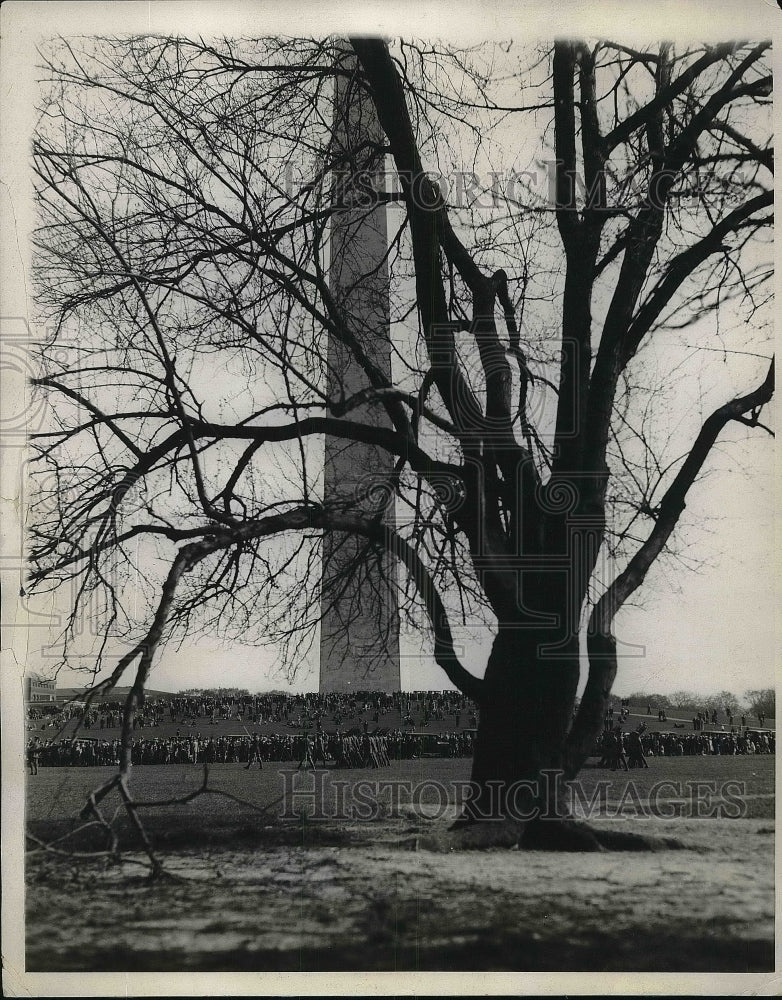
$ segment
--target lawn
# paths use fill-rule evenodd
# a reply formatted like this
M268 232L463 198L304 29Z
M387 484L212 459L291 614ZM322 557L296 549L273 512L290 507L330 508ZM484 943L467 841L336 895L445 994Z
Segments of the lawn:
M774 897L773 756L713 758L697 757L652 761L650 770L627 775L591 768L581 774L584 795L591 796L600 780L611 782L605 795L608 814L593 821L680 839L684 849L634 853L582 854L493 850L453 852L431 849L431 832L443 828L455 816L455 783L468 778L469 760L402 761L379 771L334 771L317 780L302 775L292 820L280 818L284 780L273 765L249 772L234 764L211 768L209 786L243 801L207 794L184 805L143 810L144 818L168 870L180 878L150 884L133 853L121 865L67 860L38 851L28 856L27 971L403 970L650 971L762 971L773 968ZM63 835L90 789L110 775L111 769L49 769L29 779L27 823L37 835ZM687 808L675 819L636 814L617 819L612 809L626 793L626 779L632 779L638 802L647 803L657 781L671 781L658 801L667 807L687 799L687 781L716 782L712 806L724 781L743 783L747 813L739 818L698 818ZM130 786L137 800L161 800L183 795L202 784L203 769L190 766L134 767ZM370 819L332 815L338 798L361 781L394 780L400 789L427 782L414 802L386 798ZM303 817L314 805L328 814L324 820Z
M448 805L455 805L462 784L469 780L471 762L467 759L428 759L393 761L390 768L318 771L317 781L304 770L293 777L291 764L267 762L262 770L238 764L211 764L208 773L209 787L245 801L244 807L220 795L206 794L193 804L142 810L163 832L185 813L208 825L212 820L221 821L228 815L258 815L255 810L276 803L287 787L294 794L292 805L296 812L309 811L327 817L343 813L342 798L351 804L351 787L360 782L398 781L396 799L391 789L379 789L378 800L407 806L412 798L431 815ZM591 800L599 783L605 783L605 803L616 805L623 799L629 812L635 799L627 794L627 783L631 780L642 805L658 785L656 800L661 803L693 798L695 783L703 782L715 788L712 799L719 797L719 789L724 782L739 783L740 791L731 784L728 794L742 799L748 817L771 818L774 814L774 757L770 755L747 756L694 756L651 760L649 769L615 772L594 766L585 768L577 779L584 797ZM84 805L88 793L115 773L111 767L77 768L41 768L37 776L28 777L27 820L36 829L69 822ZM138 801L159 801L179 798L199 788L205 779L202 765L134 765L129 786ZM282 802L269 808L269 818L279 817L284 808ZM704 803L712 788L704 787L701 796ZM340 782L349 782L343 793Z

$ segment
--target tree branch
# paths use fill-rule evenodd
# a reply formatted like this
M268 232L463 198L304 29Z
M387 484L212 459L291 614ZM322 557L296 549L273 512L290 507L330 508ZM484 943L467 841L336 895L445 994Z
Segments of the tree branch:
M626 331L621 348L620 370L624 368L636 352L643 338L680 286L693 271L711 255L723 251L723 240L737 230L754 214L774 204L774 191L767 191L751 199L730 213L717 223L706 236L674 257L668 265L665 274L654 287L639 308Z
M590 666L587 684L567 742L568 774L575 774L592 749L602 727L603 714L617 669L616 644L612 629L613 620L618 610L642 584L649 569L661 552L674 530L684 508L688 491L698 476L720 433L731 420L746 422L744 415L751 412L753 424L758 425L760 409L771 400L774 390L774 363L772 359L766 378L753 392L724 404L707 418L681 468L666 491L657 510L655 524L649 536L597 602L590 617L587 639Z
M605 147L608 152L620 144L628 140L634 131L642 127L663 108L686 90L695 79L711 66L719 62L739 48L742 43L730 42L708 48L706 52L665 88L657 91L654 98L615 127L605 138Z

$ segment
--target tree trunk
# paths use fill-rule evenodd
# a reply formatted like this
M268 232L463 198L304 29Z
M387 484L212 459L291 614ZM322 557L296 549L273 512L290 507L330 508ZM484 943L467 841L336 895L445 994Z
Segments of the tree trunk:
M571 724L579 675L578 637L572 636L553 650L551 630L502 628L494 641L485 676L485 686L475 747L472 775L472 799L465 804L465 820L504 819L525 823L538 814L560 807L558 789L561 781L554 773L563 770L566 737Z
M553 647L552 630L500 629L488 662L475 747L470 794L465 797L462 816L453 827L447 847L513 847L568 851L598 851L605 850L642 851L683 847L675 838L658 838L603 826L593 827L572 818L567 781L573 778L584 757L579 754L608 691L613 671L601 669L592 675L591 682L597 693L590 696L587 714L581 719L580 736L575 749L572 744L574 707L579 676L579 646L577 634Z

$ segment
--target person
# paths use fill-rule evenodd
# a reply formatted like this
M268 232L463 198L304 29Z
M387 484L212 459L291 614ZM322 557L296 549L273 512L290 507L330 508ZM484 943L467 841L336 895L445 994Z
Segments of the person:
M369 766L377 767L377 763L374 756L370 738L366 729L362 735L361 746L361 766L365 768Z
M620 767L626 771L629 770L627 760L624 752L622 728L619 722L611 732L612 740L610 747L610 758L611 770L616 770Z
M27 761L31 776L32 775L38 775L38 764L40 753L40 748L38 744L38 738L34 737L32 741L28 746L27 751Z
M600 741L602 754L597 766L600 768L607 767L610 765L612 753L612 746L613 738L611 733L605 728Z
M316 761L322 761L323 766L327 767L327 755L325 735L320 728L320 724L318 724L318 730L315 741L314 751L314 755L313 759Z
M313 770L316 770L316 766L313 757L312 747L309 733L306 730L303 734L303 754L298 766L297 770L301 769L302 765L309 764Z
M263 769L261 754L260 741L258 734L255 734L252 738L250 746L250 750L248 762L245 769L249 770L253 762L257 760L260 769Z
M337 768L345 768L350 766L347 753L345 738L339 728L336 733L335 742L335 759Z
M628 768L648 768L648 763L645 758L641 736L646 727L644 723L639 729L630 733L628 739Z

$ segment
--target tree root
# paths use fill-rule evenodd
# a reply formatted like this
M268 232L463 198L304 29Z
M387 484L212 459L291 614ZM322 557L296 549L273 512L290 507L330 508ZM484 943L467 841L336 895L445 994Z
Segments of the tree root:
M686 845L674 837L663 837L592 826L582 821L564 817L553 819L539 819L526 823L506 819L488 820L459 820L446 830L434 832L417 838L416 847L424 850L445 851L500 848L545 851L582 852L626 851L646 852L666 850L685 849Z
M625 830L603 829L592 827L587 827L595 836L603 849L615 851L654 851L687 849L687 845L675 837L650 835L635 833Z
M568 819L557 819L555 820L539 820L529 823L524 830L520 846L526 850L567 851L572 852L599 852L606 849L595 829L584 823Z

